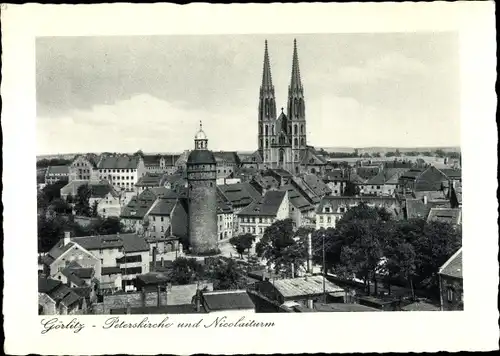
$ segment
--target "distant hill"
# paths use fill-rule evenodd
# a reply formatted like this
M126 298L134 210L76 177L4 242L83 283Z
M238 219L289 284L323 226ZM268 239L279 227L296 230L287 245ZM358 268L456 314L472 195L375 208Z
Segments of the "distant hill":
M356 149L361 153L371 153L380 152L378 153L394 152L398 149L401 153L408 152L419 152L434 151L440 149L446 152L459 152L461 151L460 147L441 147L435 146L437 147L360 147L356 148L352 147L324 147L323 149L328 152L352 152Z

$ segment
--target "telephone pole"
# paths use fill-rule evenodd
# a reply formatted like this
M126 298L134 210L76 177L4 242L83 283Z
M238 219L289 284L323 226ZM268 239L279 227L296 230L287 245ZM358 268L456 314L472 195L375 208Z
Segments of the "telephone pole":
M325 235L323 231L322 236L322 250L323 268L323 293L324 303L326 303L327 302L326 297L326 270L325 265L326 267L325 258Z

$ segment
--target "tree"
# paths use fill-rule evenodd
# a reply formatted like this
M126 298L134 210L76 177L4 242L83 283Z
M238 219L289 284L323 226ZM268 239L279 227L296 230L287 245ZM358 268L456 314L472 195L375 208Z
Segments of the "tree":
M76 197L75 198L75 210L77 215L88 216L92 215L91 214L91 210L89 204L89 200L91 196L91 191L88 185L84 184L78 188Z
M372 157L376 158L380 158L381 156L382 155L378 152L374 152L372 155Z
M60 192L63 187L68 183L64 181L58 181L54 183L46 185L37 196L37 203L38 207L42 208L46 208L53 200L61 198Z
M134 156L144 157L144 155L143 151L139 149L138 151L134 153Z
M67 202L60 198L57 198L52 201L50 205L53 210L58 214L71 214L72 212L72 208Z
M91 217L97 217L98 215L98 202L99 201L95 200L90 210L90 213Z
M92 225L88 228L90 235L108 235L120 233L125 232L124 226L117 217L108 217L103 219L101 218L91 224Z
M214 282L214 290L233 290L245 288L246 284L242 276L242 273L237 263L233 260L230 260L226 263L219 263L214 266L214 270L212 272L212 278Z
M173 266L170 275L170 280L172 284L179 285L183 285L192 283L199 280L203 277L205 273L203 265L195 259L191 259L180 257L173 261Z
M275 222L270 226L265 229L263 237L256 245L256 251L258 256L267 260L270 265L276 262L282 255L283 250L287 247L294 244L293 223L291 219L287 219L283 220L279 220ZM277 269L282 266L275 265Z
M394 152L386 152L385 155L385 157L395 157L396 155L396 153Z
M440 149L438 149L435 151L435 155L438 157L442 158L446 156L446 152L445 154L444 150Z
M243 258L243 254L245 250L249 250L252 246L256 238L255 235L253 235L249 233L245 233L245 234L234 236L229 240L230 244L234 246L241 258Z

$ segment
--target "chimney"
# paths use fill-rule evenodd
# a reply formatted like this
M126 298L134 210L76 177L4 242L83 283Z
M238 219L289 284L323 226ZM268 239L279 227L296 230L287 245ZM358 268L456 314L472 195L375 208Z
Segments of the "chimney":
M424 195L423 200L423 202L426 206L428 202L428 199L427 195Z
M201 305L200 307L201 300L200 302L201 296L201 292L198 288L196 291L195 304L196 302L196 311L199 312L200 312L200 311Z
M157 288L157 306L160 307L161 305L161 297L160 286L158 283Z
M64 232L63 245L66 246L71 240L71 235L70 231L66 231Z
M310 233L308 234L307 245L308 245L307 248L308 248L307 253L307 273L312 273L312 234Z

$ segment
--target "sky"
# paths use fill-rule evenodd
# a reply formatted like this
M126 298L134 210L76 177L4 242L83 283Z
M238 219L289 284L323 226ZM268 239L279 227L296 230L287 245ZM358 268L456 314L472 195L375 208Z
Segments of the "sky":
M319 147L397 147L460 146L460 91L458 34L444 33L412 33L247 35L87 37L43 37L36 40L37 133L37 154L89 152L134 152L141 149L145 152L178 152L194 148L193 140L201 120L209 141L209 149L248 151L257 150L257 113L259 89L262 78L264 40L268 40L272 76L278 107L286 107L287 91L291 75L293 40L297 39L299 61L305 99L307 128L307 144Z

